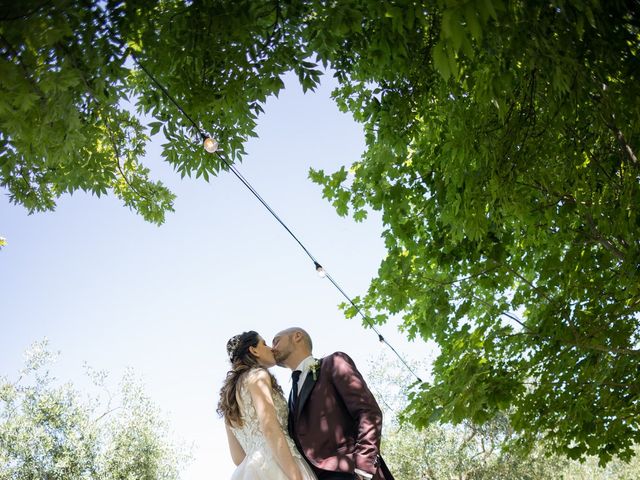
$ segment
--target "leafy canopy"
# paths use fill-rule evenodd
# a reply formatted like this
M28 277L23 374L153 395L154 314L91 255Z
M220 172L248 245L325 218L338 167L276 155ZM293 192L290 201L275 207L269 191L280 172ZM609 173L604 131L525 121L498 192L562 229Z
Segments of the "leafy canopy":
M304 89L313 89L321 77L317 62L332 69L341 85L334 93L337 104L364 125L367 147L362 158L335 173L310 172L339 213L362 221L370 208L382 211L387 255L361 303L378 323L399 314L408 336L436 341L441 350L430 381L416 386L407 415L418 427L433 421L481 423L506 410L525 447L543 437L554 450L572 457L597 454L604 463L616 454L627 458L640 438L639 336L640 332L640 165L637 157L640 123L639 10L635 1L560 0L548 2L489 0L380 1L376 0L126 1L55 0L48 2L23 2L0 15L0 175L13 200L32 210L50 209L59 195L82 188L100 194L111 191L151 221L160 223L174 198L161 184L152 182L139 159L148 138L140 114L153 117L150 134L162 130L167 139L162 156L182 174L208 177L221 169L219 158L205 155L188 123L140 66L157 78L198 124L218 138L226 158L239 161L265 100L283 87L281 75L293 69ZM127 98L136 106L138 117L125 108Z
M24 205L30 212L54 209L57 197L80 189L100 196L112 192L151 222L161 224L167 211L172 211L174 196L161 182L154 182L141 162L149 136L162 131L166 140L162 155L182 176L194 174L207 180L221 169L222 160L205 152L195 129L154 82L159 81L197 124L221 142L224 156L230 161L241 159L245 140L255 135L256 118L267 98L284 88L280 77L295 64L305 89L316 85L320 72L313 63L304 61L299 29L292 24L285 34L279 26L285 19L278 5L265 2L196 2L145 0L100 2L89 0L29 0L0 8L0 185L6 188L13 202ZM146 129L141 119L153 118Z

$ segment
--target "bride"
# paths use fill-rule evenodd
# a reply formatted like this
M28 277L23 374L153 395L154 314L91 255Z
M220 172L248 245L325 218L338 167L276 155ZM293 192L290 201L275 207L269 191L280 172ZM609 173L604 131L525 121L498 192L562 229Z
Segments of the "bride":
M217 412L224 417L230 451L233 460L237 467L232 476L231 480L316 480L316 476L306 462L301 456L287 432L288 407L281 388L267 369L276 364L272 351L256 331L249 331L233 337L227 342L227 351L232 367L228 373L221 389Z

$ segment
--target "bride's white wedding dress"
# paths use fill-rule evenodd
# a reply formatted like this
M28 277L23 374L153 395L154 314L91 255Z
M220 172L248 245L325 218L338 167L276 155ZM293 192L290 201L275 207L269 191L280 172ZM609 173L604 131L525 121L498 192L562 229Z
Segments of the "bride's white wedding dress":
M244 423L240 428L232 427L233 432L246 454L245 458L233 473L231 480L287 480L287 477L278 464L261 430L252 398L246 386L247 375L251 375L255 370L251 370L240 380L241 384L238 390L238 396L240 412ZM279 393L273 390L273 399L278 420L293 456L299 466L304 480L317 480L311 468L301 456L287 431L288 409L286 399Z

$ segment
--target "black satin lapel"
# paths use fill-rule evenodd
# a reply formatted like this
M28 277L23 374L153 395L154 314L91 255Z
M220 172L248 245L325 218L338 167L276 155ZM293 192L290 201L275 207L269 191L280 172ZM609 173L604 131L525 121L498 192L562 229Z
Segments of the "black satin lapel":
M296 413L299 414L307 400L316 382L313 378L313 376L310 371L306 378L299 395L298 401L296 405Z
M320 374L320 366L318 366L315 377L312 371L309 371L305 379L305 381L300 391L298 401L296 405L296 414L299 414L302 410L310 394L311 393Z

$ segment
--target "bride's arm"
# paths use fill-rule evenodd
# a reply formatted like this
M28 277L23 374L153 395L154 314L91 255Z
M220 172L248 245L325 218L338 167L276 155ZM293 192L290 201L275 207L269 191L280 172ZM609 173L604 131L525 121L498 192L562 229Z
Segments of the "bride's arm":
M237 467L243 461L246 455L242 447L235 436L229 425L225 422L225 427L230 451L233 462Z
M278 421L272 395L272 390L271 379L267 371L260 369L252 373L247 379L247 385L254 404L260 425L262 431L268 444L275 456L276 460L289 479L294 480L301 480L302 478L300 470L293 457L281 426Z

